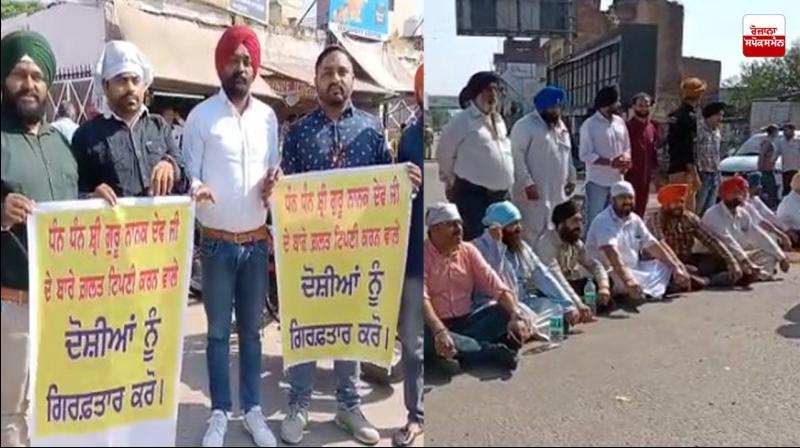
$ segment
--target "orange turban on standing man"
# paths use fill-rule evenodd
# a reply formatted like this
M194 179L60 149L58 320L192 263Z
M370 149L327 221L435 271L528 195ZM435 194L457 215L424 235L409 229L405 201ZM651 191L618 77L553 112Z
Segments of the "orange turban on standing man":
M215 52L215 65L219 77L222 78L227 64L231 57L240 45L244 45L248 52L253 70L253 77L258 76L261 63L261 47L258 37L254 31L246 26L239 25L228 28L222 35L217 45Z

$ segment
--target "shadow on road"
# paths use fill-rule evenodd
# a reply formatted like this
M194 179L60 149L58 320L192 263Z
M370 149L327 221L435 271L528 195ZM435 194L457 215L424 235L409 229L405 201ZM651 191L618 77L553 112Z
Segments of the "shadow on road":
M776 330L778 334L786 338L793 339L800 339L800 303L788 311L784 318L793 323L789 324L783 325Z

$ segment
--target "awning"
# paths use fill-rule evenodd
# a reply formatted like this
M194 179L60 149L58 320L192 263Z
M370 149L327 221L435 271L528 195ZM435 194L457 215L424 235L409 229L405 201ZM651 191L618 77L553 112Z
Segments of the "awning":
M277 74L304 82L310 86L314 86L314 61L309 61L307 65L296 62L283 62L267 61L262 63L266 70ZM377 85L367 80L356 78L354 82L354 91L360 93L390 95L392 92Z
M335 37L347 51L375 82L379 86L391 91L408 93L413 92L413 76L405 70L389 45L379 42L369 42L353 39L339 32L334 32Z
M154 68L155 76L154 88L190 93L210 94L221 85L214 66L214 55L217 42L224 29L203 27L187 20L144 12L119 0L113 4L109 20L118 27L121 39L125 39L137 45L150 61ZM280 98L261 77L257 76L252 86L252 92L258 96L275 99Z

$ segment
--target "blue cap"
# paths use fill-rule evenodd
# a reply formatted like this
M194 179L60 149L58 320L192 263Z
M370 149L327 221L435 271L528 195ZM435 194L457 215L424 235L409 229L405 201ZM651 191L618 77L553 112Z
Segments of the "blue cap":
M503 227L521 220L521 214L518 208L514 204L509 201L503 201L501 202L493 203L487 208L485 216L482 221L483 225L487 227L494 224L498 224Z

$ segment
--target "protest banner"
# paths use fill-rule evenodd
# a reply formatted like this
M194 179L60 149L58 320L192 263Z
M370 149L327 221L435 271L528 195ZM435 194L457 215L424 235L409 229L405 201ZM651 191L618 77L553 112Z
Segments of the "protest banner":
M185 311L189 284L194 223L194 204L186 197L120 199L113 209L100 200L59 202L38 204L28 222L30 281L30 433L32 446L171 446L175 444Z
M273 223L284 367L315 360L330 359L366 361L383 366L391 365L407 251L412 187L404 165L381 166L307 173L285 177L276 185L271 206Z

